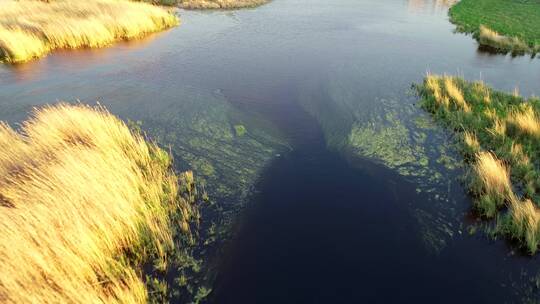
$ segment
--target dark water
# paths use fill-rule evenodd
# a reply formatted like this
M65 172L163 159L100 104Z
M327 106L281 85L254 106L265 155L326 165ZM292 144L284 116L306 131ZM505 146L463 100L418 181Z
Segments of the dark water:
M471 204L457 178L463 173L456 155L444 130L431 125L427 116L413 104L416 100L409 90L412 83L421 81L426 72L459 74L469 79L481 79L500 90L512 90L517 86L523 95L539 94L540 66L539 60L483 53L470 37L453 33L453 26L447 21L445 1L425 0L343 0L337 1L277 0L258 9L235 12L182 12L183 26L139 42L119 44L108 49L57 52L40 61L13 67L0 67L0 118L13 123L23 120L32 107L61 100L103 103L114 113L126 119L141 120L146 131L164 145L170 146L180 167L191 168L204 181L218 207L209 213L218 218L207 220L206 226L233 227L234 237L226 244L218 242L210 258L219 270L209 301L213 303L345 303L368 302L520 302L527 298L538 299L530 279L537 274L540 264L536 258L524 257L507 242L490 240L483 231L468 234L479 223L469 214ZM247 127L246 135L234 131L238 124Z

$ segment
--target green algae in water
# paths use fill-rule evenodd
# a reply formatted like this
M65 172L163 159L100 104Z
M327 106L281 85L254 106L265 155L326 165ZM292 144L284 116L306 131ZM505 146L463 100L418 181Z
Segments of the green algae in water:
M422 147L418 145L410 145L410 139L411 135L409 131L399 120L394 113L386 113L385 117L377 117L367 123L355 123L348 138L347 143L350 148L352 153L366 157L378 160L387 166L393 169L397 169L400 174L405 175L413 174L405 166L416 163L427 166L427 157L424 157Z
M180 170L193 170L204 202L201 207L202 219L196 242L188 247L182 247L191 254L173 256L173 264L178 265L178 274L174 281L168 283L168 292L174 295L173 299L185 302L200 302L212 290L207 286L212 286L215 274L209 267L209 262L213 260L221 244L230 237L231 229L239 212L245 205L247 198L263 169L279 154L291 150L271 123L253 115L247 115L239 111L220 92L208 92L189 87L175 89L179 96L170 96L163 102L148 107L144 102L139 105L131 104L124 111L130 113L130 118L140 121L139 126L152 139L173 153L176 168ZM132 93L140 96L137 100L143 100L146 95L151 96L152 92L146 91Z
M374 97L364 91L367 85L358 83L358 75L362 75L353 64L340 69L322 85L315 81L304 90L300 102L307 112L318 121L323 131L329 149L337 151L354 166L358 160L369 159L394 171L416 185L416 191L419 198L419 202L404 202L410 205L411 215L415 217L420 228L420 235L428 250L437 253L444 249L460 228L460 221L463 217L463 212L456 210L456 201L448 199L455 188L461 191L459 183L453 182L455 176L461 168L452 165L456 152L454 147L448 146L446 134L431 121L429 117L414 105L412 100L402 100L406 92L394 97L387 93L381 94L388 98Z
M244 125L235 125L234 128L236 135L240 137L245 135L247 131Z

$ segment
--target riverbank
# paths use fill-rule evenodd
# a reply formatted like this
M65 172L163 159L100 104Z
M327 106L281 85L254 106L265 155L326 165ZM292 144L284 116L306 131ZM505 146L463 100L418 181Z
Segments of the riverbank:
M228 9L251 8L256 7L265 4L269 2L269 0L179 0L179 7L186 9Z
M457 77L428 75L423 84L417 87L421 100L422 107L433 115L435 119L456 133L463 156L470 169L468 181L470 192L475 197L474 208L480 216L489 219L496 219L498 232L516 241L532 255L537 252L540 241L540 210L537 206L540 202L540 171L535 165L539 160L540 147L538 140L540 133L540 99L532 97L527 99L520 96L516 90L513 94L496 91L481 82L468 82Z
M194 204L193 173L177 175L171 170L171 159L168 154L153 144L145 141L142 136L129 130L125 124L101 108L61 104L37 110L18 133L5 124L0 127L0 140L4 148L0 157L0 232L0 246L3 252L0 262L3 272L0 282L0 298L7 303L49 302L52 298L60 302L145 303L149 300L164 301L170 292L163 277L169 268L179 266L177 261L190 262L185 244L191 239L191 225L197 221L198 211ZM148 264L153 271L144 271Z
M179 21L175 15L162 8L145 3L122 0L117 1L109 0L89 0L85 1L67 0L58 0L49 2L37 1L21 1L7 0L2 3L2 9L0 13L0 54L0 61L12 63L24 62L41 57L56 49L66 49L103 47L117 41L133 39L177 25Z
M508 1L502 0L462 0L449 9L450 20L457 25L458 30L464 32L472 34L482 45L491 47L502 52L510 52L515 54L532 53L536 53L540 51L540 2L531 0L512 0Z

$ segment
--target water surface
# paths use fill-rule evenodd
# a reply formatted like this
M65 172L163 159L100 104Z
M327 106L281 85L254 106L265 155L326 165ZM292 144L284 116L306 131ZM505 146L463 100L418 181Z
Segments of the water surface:
M260 8L235 12L181 12L182 26L138 42L122 43L107 49L56 52L42 60L22 65L0 67L0 118L17 124L33 107L61 100L90 103L100 102L122 118L141 121L143 130L162 145L171 147L179 169L192 168L210 194L212 205L206 207L203 235L210 240L201 254L217 272L217 278L206 281L213 290L208 301L215 303L309 303L394 302L406 300L421 302L520 302L526 297L535 297L530 280L539 270L538 259L525 257L504 241L493 241L482 232L473 233L478 223L470 213L471 203L458 179L464 172L447 133L433 123L415 104L416 98L409 89L412 83L421 81L426 72L459 74L468 79L482 79L497 89L511 91L517 86L523 95L539 94L540 66L539 60L483 53L471 37L453 33L454 27L447 21L447 2L432 0L342 0L331 2L319 0L277 0ZM222 242L230 230L234 233L230 242Z

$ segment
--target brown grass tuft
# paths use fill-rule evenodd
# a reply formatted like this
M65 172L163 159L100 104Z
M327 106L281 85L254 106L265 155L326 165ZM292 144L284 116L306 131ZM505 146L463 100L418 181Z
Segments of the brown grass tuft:
M12 0L2 0L0 12L0 60L8 62L24 62L42 56L53 50L62 48L69 49L85 47L102 47L119 40L138 38L152 32L156 32L178 24L178 18L164 9L149 4L124 0L57 0L47 3L43 1L27 0L16 1Z
M463 94L461 90L455 83L453 78L451 77L446 77L448 76L444 77L444 83L445 89L448 95L455 105L462 110L467 113L471 111L471 109L467 102L465 100L463 96Z
M509 168L501 161L496 158L496 156L489 152L479 152L477 155L477 160L474 166L474 170L478 184L477 189L480 199L477 203L478 209L486 216L491 217L495 215L499 207L503 206L506 201L514 197L512 190L510 179Z
M527 199L523 201L513 200L512 199L509 210L509 214L511 219L510 223L513 236L522 240L527 246L529 252L534 253L537 251L540 240L540 212L531 200Z
M464 142L468 148L472 151L474 151L478 152L480 149L480 144L475 134L468 131L465 131L463 135L463 138Z
M0 126L0 142L3 147L0 151L0 264L2 268L0 279L0 298L3 303L143 303L147 301L147 292L133 261L141 261L150 251L162 256L172 244L170 215L180 208L191 208L176 199L177 178L170 170L166 154L153 145L146 143L139 135L135 135L120 121L102 109L62 104L37 110L32 118L23 124L21 132L16 132L4 124Z
M531 106L525 106L520 110L515 110L510 113L508 117L508 122L517 128L521 133L529 135L536 137L540 136L540 119Z
M532 49L523 41L516 37L509 37L502 35L495 31L483 25L480 25L478 37L481 44L490 46L504 51L521 52L526 52Z

